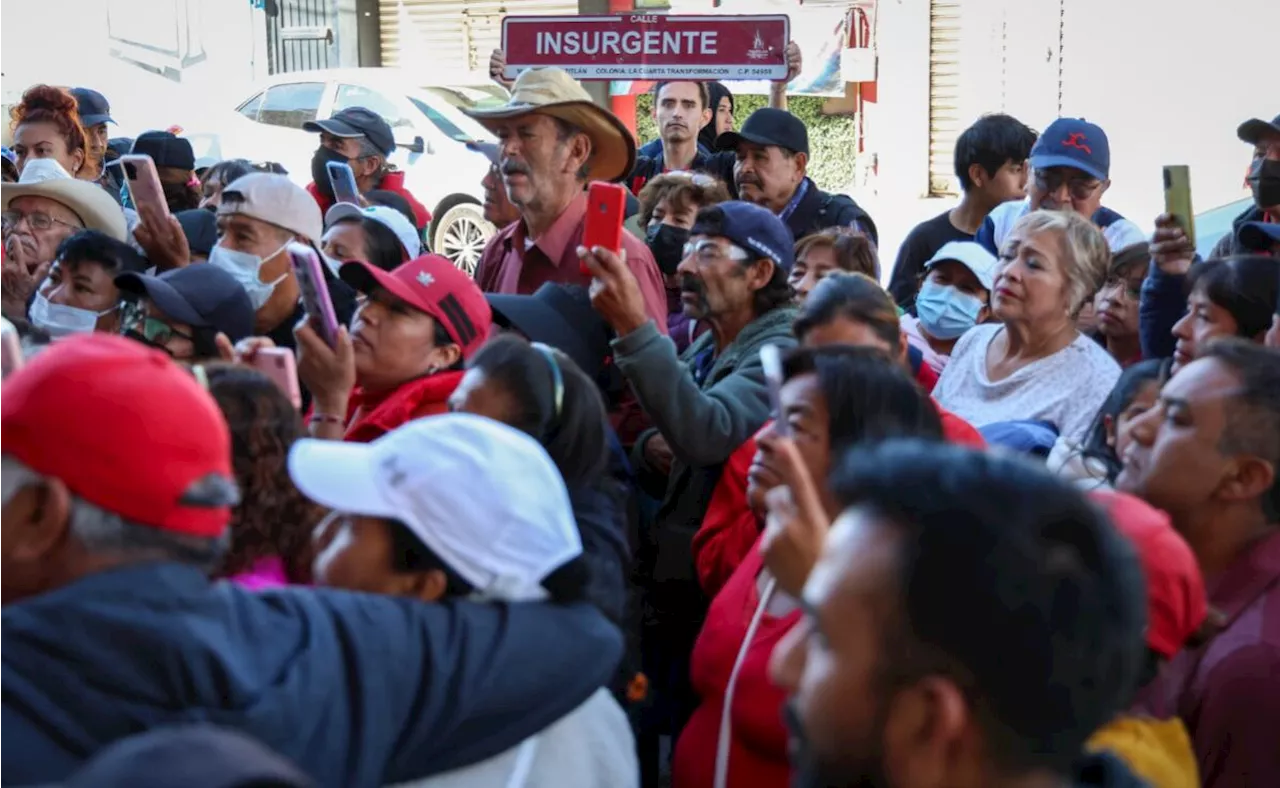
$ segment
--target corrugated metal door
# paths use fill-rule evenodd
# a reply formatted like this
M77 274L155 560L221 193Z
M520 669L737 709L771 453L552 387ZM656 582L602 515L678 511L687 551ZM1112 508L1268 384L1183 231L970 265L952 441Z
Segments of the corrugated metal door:
M429 0L379 0L382 64L386 66L420 70L427 74L438 72L453 74L464 72L487 72L491 52L500 46L503 16L508 15L562 15L577 16L577 0Z
M958 194L958 186L954 173L953 157L955 141L961 130L960 83L961 15L963 0L930 0L929 111L929 194L933 196Z

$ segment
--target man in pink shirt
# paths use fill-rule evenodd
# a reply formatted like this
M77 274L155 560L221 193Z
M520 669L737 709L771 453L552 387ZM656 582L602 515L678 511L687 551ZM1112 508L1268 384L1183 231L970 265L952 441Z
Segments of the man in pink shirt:
M519 211L521 217L491 238L478 263L476 279L486 293L531 294L548 281L589 286L591 278L582 268L576 251L582 242L587 205L585 186L588 181L617 181L631 173L637 155L633 136L615 116L594 104L583 87L560 68L527 70L516 80L510 101L501 107L466 111L499 137L499 168L508 198ZM647 314L665 335L667 311L664 281L651 253L643 241L624 231L622 244L626 264L639 281Z

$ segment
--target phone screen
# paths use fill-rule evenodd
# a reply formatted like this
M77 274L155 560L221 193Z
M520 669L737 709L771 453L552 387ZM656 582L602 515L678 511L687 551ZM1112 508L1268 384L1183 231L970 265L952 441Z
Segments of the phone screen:
M776 345L764 345L760 350L760 356L769 396L774 423L773 431L777 434L784 437L790 437L789 425L782 411L780 391L783 383L783 377L780 351Z

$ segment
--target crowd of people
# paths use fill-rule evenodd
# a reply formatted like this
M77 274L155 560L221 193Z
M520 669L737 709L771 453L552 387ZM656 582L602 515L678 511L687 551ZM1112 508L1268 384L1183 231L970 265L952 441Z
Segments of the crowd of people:
M492 163L483 181L485 218L499 227L471 277L424 244L430 217L387 161L396 144L385 118L358 106L306 125L318 140L308 188L270 162L196 162L190 142L171 129L114 139L109 100L92 89L34 85L13 109L3 185L3 783L7 785L659 787L1268 786L1280 779L1280 121L1246 120L1237 130L1254 202L1205 260L1176 216L1129 219L1104 206L1112 155L1104 129L1080 118L1055 118L1039 133L1010 115L985 115L959 136L954 159L962 200L908 233L890 270L882 270L876 223L849 195L824 193L806 174L811 146L781 87L739 126L730 85L666 81L653 86L657 139L644 146L565 71L548 67L521 73L506 104L467 111L498 140L469 143ZM621 248L583 247L589 182L614 181L631 191ZM317 258L337 330L313 316L293 257L300 246ZM151 157L168 211L135 200L120 157ZM328 164L347 163L360 191L356 203L337 198Z

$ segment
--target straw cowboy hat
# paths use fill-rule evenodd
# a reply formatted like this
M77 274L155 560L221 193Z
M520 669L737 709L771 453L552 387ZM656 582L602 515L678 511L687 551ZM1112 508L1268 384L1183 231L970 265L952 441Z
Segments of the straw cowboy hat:
M595 104L580 83L560 68L548 67L523 71L514 83L510 99L506 105L485 109L466 109L462 111L492 130L494 122L536 113L558 118L583 129L592 143L588 180L618 181L629 175L635 165L636 143L631 133L616 116Z
M12 200L25 196L39 196L61 204L78 216L86 229L98 230L119 241L127 242L129 238L126 220L121 206L98 184L73 178L53 159L34 159L27 163L18 182L0 184L0 203L7 212Z

